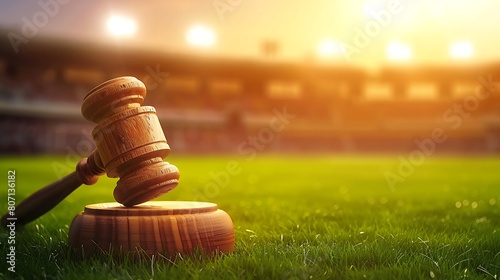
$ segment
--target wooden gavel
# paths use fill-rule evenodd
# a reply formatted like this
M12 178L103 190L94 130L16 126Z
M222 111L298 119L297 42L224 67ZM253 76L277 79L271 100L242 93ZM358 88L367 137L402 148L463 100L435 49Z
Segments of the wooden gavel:
M179 176L179 170L173 165L162 160L169 155L170 148L167 142L154 108L150 106L141 106L146 94L146 87L141 81L133 77L120 77L105 82L91 90L85 97L82 107L82 114L86 119L98 124L91 133L96 143L96 148L87 158L83 158L77 165L76 171L57 181L41 189L26 199L16 207L15 215L17 224L25 224L39 217L51 209L82 184L91 185L96 183L99 177L105 173L112 178L120 177L113 192L116 201L128 207L136 205L153 199L173 189L178 185ZM7 214L2 217L1 222L3 226L7 226L7 218L14 218Z

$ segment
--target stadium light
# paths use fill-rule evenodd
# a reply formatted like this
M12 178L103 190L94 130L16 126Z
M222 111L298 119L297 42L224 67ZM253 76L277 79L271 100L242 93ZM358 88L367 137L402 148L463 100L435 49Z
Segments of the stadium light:
M458 41L450 44L450 50L449 48L450 55L452 58L459 59L464 59L472 57L474 51L472 43L469 41Z
M188 44L193 46L200 47L210 47L214 45L216 41L216 37L214 32L211 28L201 25L195 25L189 29L186 35L186 40Z
M331 39L324 39L318 44L317 48L317 52L319 56L324 58L331 57L336 55L341 54L341 48L339 44L339 43Z
M137 29L136 22L130 18L124 16L118 15L113 15L108 19L107 26L107 31L112 35L118 37L129 37L135 34L135 33Z
M411 48L408 44L397 41L393 41L388 44L387 49L387 55L390 60L399 61L407 61L411 59L412 53Z

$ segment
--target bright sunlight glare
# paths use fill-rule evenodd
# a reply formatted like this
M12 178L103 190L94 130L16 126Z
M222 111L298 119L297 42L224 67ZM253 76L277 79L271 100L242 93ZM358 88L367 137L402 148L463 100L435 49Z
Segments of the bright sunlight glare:
M459 59L463 59L472 57L474 51L472 43L469 41L456 41L458 42L453 42L450 46L450 54L452 58Z
M107 26L107 31L112 35L118 37L129 37L135 34L137 27L135 21L130 18L123 16L117 15L113 15L108 19Z
M388 44L387 49L387 55L390 60L399 61L407 61L411 59L412 53L411 48L408 44L396 41L393 41Z
M211 28L201 25L195 25L188 30L186 37L188 44L199 47L210 47L214 45L216 41L216 37L214 32Z
M338 42L335 41L331 39L324 39L318 44L317 48L317 52L320 56L324 58L331 57L337 55L341 53L341 47Z

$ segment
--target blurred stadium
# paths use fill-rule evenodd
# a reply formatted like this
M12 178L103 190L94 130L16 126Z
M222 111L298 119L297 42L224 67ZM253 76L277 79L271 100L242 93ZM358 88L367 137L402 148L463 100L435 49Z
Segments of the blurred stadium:
M4 132L0 138L0 154L64 154L77 152L83 156L90 148L78 150L78 145L89 138L94 125L82 119L79 108L86 93L98 84L117 76L132 75L144 81L149 91L145 102L156 107L168 140L176 153L245 153L245 148L268 152L293 153L401 153L418 149L416 142L432 138L434 129L439 128L446 139L435 151L440 153L493 154L500 152L500 93L495 91L500 69L495 50L496 43L486 39L493 29L484 30L488 23L465 26L465 21L487 12L487 7L462 3L451 8L450 0L437 3L427 1L411 6L407 2L357 1L350 4L320 3L314 6L292 2L293 7L304 10L303 18L292 21L293 9L282 10L282 22L264 22L273 15L262 13L262 21L255 21L253 26L237 21L262 9L262 3L246 4L236 1L229 3L213 1L212 5L196 5L190 2L153 2L140 8L131 1L118 2L108 1L105 5L77 4L47 0L34 5L5 2L0 53L0 126ZM206 19L221 30L222 42L218 51L205 51L217 48L217 30L204 25L192 25L183 44L174 18L184 27L192 17ZM270 134L265 130L276 111L295 116L280 133ZM316 55L312 55L302 46L313 43L308 33L321 34ZM344 26L352 39L332 40L329 34L340 33L338 26ZM243 34L254 40L251 48L259 50L259 55L247 56L248 48L237 40L250 41ZM288 28L296 28L302 24L302 29L309 26L311 30L290 39ZM266 30L257 30L263 23L273 32L284 32L283 39L266 36ZM306 54L304 59L289 58L292 47L299 49ZM106 14L110 15L107 24L108 35L103 35L104 26L98 26ZM108 11L127 11L139 19L123 17ZM172 32L171 38L161 39L157 31ZM448 60L441 58L448 42L450 47ZM241 31L225 21L230 15ZM422 52L412 62L412 48ZM383 44L387 45L387 61L383 59ZM173 43L166 47L157 45L170 39ZM250 136L266 145L252 144ZM160 13L171 15L172 20L164 19ZM78 13L78 21L67 16ZM350 29L346 25L352 23L358 26ZM358 56L349 63L352 53ZM282 49L290 51L281 57ZM342 10L353 17L343 16ZM338 19L329 19L337 13ZM415 33L412 38L406 31Z
M65 154L76 149L82 140L88 139L94 125L82 118L80 108L84 96L90 89L104 81L121 75L132 75L142 80L148 88L147 104L156 107L167 137L176 153L238 153L238 146L250 136L259 137L259 130L268 126L274 110L284 111L296 116L284 130L271 136L260 135L266 143L265 152L349 152L353 153L404 152L416 149L415 140L430 138L434 128L442 126L448 138L436 151L446 153L492 154L500 152L500 92L494 92L494 78L500 76L500 64L432 66L387 66L374 73L363 69L345 65L335 66L268 60L255 60L172 54L79 43L68 40L39 37L30 41L19 54L14 55L10 41L3 40L0 49L0 126L4 132L0 139L0 152L16 154L53 153ZM484 91L492 91L484 101L474 97L479 87Z
M500 137L500 41L498 35L500 0L352 0L348 1L180 0L89 0L85 1L57 0L24 1L4 0L0 1L0 162L5 170L17 170L16 204L42 186L73 172L77 161L91 153L95 145L90 133L96 125L84 119L80 110L84 97L94 87L117 76L136 76L149 89L144 103L155 107L172 152L167 159L180 168L183 186L157 199L211 201L227 211L235 223L237 251L220 259L180 259L163 266L162 259L143 262L116 262L111 258L87 262L75 261L66 240L71 218L87 204L113 200L112 192L117 180L102 177L95 188L79 188L51 211L17 233L17 253L19 277L47 279L214 279L425 279L429 278L468 279L498 278L500 253L499 171ZM11 206L10 197L0 202L0 210ZM0 262L0 278L12 276L4 273ZM238 172L228 170L235 162Z

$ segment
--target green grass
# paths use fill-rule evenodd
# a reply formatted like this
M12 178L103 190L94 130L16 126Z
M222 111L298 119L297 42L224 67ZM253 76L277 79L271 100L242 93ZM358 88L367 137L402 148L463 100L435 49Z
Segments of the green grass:
M102 178L95 186L82 186L54 209L16 233L16 274L6 272L6 261L0 261L1 278L14 277L29 279L304 279L492 279L500 277L500 158L429 158L404 182L391 189L385 180L384 171L397 169L398 161L396 157L275 157L262 155L251 161L241 158L219 157L181 157L171 156L167 159L181 169L181 185L160 200L181 200L206 199L216 203L232 217L236 233L236 248L234 253L213 259L184 257L169 261L162 259L139 259L125 258L119 261L107 256L81 261L67 245L67 232L72 219L87 204L111 201L115 179ZM1 193L7 192L7 169L17 169L17 201L58 178L51 165L66 165L66 158L35 157L31 158L4 158L0 164L4 181ZM231 177L228 185L217 190L204 191L204 187L211 182L210 173L223 171L229 160L237 160L242 172ZM7 231L1 230L0 237L2 252L6 253ZM0 208L2 213L7 209L6 199L1 199Z

